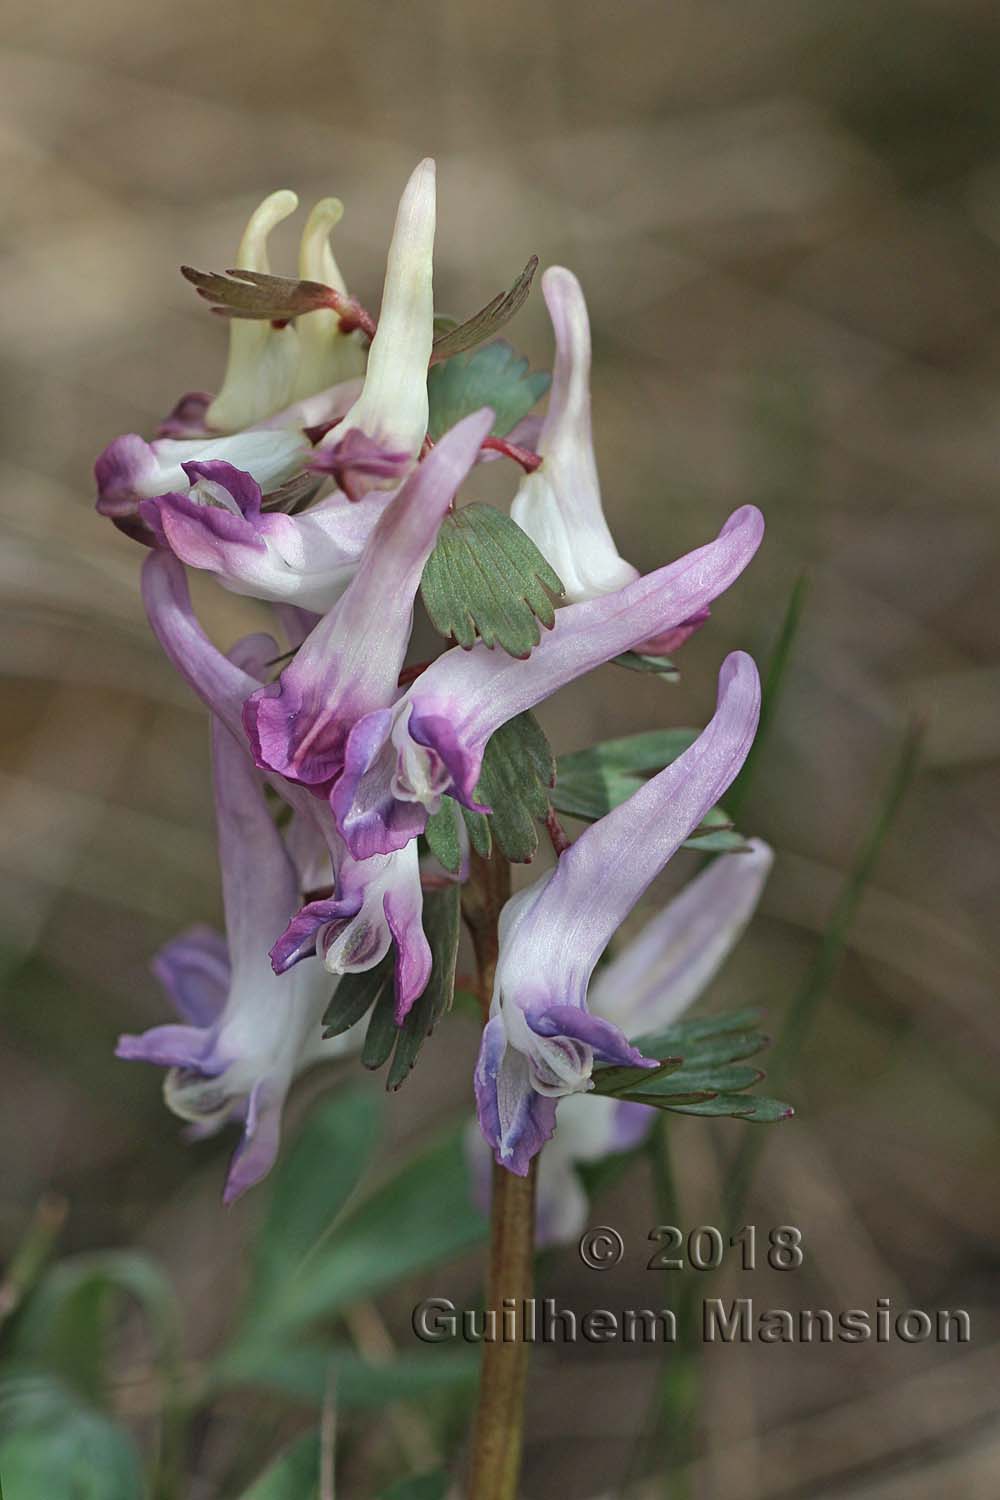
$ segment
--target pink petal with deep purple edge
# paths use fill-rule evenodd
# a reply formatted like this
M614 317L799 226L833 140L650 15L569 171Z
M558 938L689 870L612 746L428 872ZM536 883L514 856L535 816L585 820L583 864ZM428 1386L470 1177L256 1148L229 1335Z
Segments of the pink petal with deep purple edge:
M423 747L435 781L471 810L483 810L474 797L486 744L496 729L525 710L534 707L559 688L657 632L672 629L693 618L734 582L755 554L763 535L763 516L754 506L746 506L731 515L716 540L617 592L557 611L555 623L524 662L478 644L468 651L455 647L434 661L400 699L395 712L413 744ZM383 852L400 847L402 831L426 826L426 807L398 818L384 794L385 768L379 763L368 776L354 774L334 792L333 804L340 830L353 852ZM359 726L353 733L363 737L368 732Z
M504 1058L485 1066L478 1084L484 1132L500 1163L521 1172L536 1149L530 1093L586 1089L591 1054L641 1065L643 1061L613 1022L592 1016L587 1009L588 985L599 956L646 888L735 778L751 746L759 718L760 688L756 666L746 654L737 652L728 656L721 670L716 712L706 729L685 753L588 830L561 856L555 870L508 902L501 919L500 948L492 1006L493 1020L503 1028ZM504 1105L486 1097L504 1078L508 1093ZM507 1057L520 1052L521 1064Z
M634 1035L660 1030L672 1024L699 998L739 941L757 905L773 863L773 851L761 840L752 840L748 852L737 852L716 858L698 874L607 964L599 970L589 988L588 1005L597 1013L614 1021Z
M492 423L493 413L486 409L467 418L453 428L413 472L377 524L356 574L337 605L312 632L277 682L255 692L245 708L244 722L258 765L271 768L293 781L319 787L332 784L343 768L345 744L350 730L360 717L393 702L412 626L413 604L424 565L433 548L440 524Z

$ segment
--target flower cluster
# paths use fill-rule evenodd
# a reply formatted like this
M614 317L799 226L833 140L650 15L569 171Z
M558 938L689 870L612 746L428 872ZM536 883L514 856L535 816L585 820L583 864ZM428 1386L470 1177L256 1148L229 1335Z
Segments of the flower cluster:
M436 170L424 160L409 178L398 209L377 322L348 293L328 240L343 211L335 198L315 205L302 236L298 280L272 276L266 255L269 230L297 207L292 193L273 193L251 217L229 277L185 272L230 318L229 362L219 395L184 395L150 442L135 433L116 438L96 461L97 509L148 548L141 588L151 627L170 660L210 710L226 939L199 928L168 944L154 966L183 1020L119 1042L119 1054L167 1067L166 1102L200 1134L235 1119L244 1131L226 1189L230 1198L261 1178L275 1157L284 1096L304 1066L355 1047L357 1026L324 1041L322 1021L334 984L391 961L395 1022L402 1027L427 987L435 957L424 924L427 825L447 811L466 850L455 879L468 875L467 822L497 812L482 796L483 763L493 736L574 679L626 653L673 654L754 556L764 525L754 506L737 509L714 540L644 575L619 555L604 514L589 424L589 319L573 273L553 266L541 278L557 349L546 418L503 423L499 390L435 428L427 378L445 359L474 360L475 328L497 331L484 314L441 337L432 297ZM758 725L759 683L752 659L737 651L722 663L715 716L695 740L560 852L554 867L509 900L499 922L499 963L474 1078L480 1129L497 1162L522 1174L562 1118L542 1179L555 1238L574 1217L568 1165L637 1139L647 1125L645 1109L589 1095L596 1066L658 1068L625 1034L681 1012L703 988L748 919L770 862L764 846L719 857L591 983L612 936L669 859L703 822L740 770ZM494 644L452 645L416 674L405 666L420 583L473 466L502 451L524 469L506 521L562 581L562 600L534 648L517 657ZM289 649L258 635L220 652L195 618L185 568L212 572L224 587L271 603Z

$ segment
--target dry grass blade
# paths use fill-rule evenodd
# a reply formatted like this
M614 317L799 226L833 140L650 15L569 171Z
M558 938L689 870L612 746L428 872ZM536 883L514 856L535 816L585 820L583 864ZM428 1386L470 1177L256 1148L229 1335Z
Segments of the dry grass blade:
M212 304L212 311L222 317L261 320L284 320L323 308L331 308L343 314L345 299L333 289L319 282L283 277L231 267L225 273L203 272L189 266L181 266L181 274L194 286L201 297Z
M433 343L432 364L466 351L491 338L516 314L527 299L538 264L538 256L532 256L515 282L507 292L500 293L470 318L442 334Z

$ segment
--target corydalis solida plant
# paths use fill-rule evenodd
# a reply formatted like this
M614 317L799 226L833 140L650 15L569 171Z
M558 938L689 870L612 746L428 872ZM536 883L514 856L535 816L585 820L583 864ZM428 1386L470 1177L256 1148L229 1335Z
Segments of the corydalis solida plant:
M229 1199L262 1177L277 1152L281 1102L305 1065L359 1047L369 1066L385 1062L395 1042L390 1083L403 1077L453 992L456 948L427 917L427 889L464 908L476 945L484 1025L474 1080L479 1129L503 1176L530 1179L539 1153L558 1130L560 1100L616 1095L646 1109L715 1104L714 1112L765 1118L770 1102L743 1095L732 1073L689 1094L654 1089L674 1060L625 1032L632 1013L591 1004L590 979L611 937L679 846L714 829L726 863L752 858L717 808L753 743L761 696L754 662L736 651L721 666L716 714L700 735L601 782L605 800L573 843L558 826L559 780L531 709L592 668L636 652L660 671L751 560L764 534L760 511L742 506L700 547L643 575L619 556L602 504L589 417L590 333L582 290L570 272L553 266L541 279L557 345L550 403L543 422L532 410L545 384L495 338L530 289L533 260L511 288L463 323L434 318L432 275L436 216L434 163L420 163L400 198L377 319L349 293L328 241L343 211L337 199L322 200L305 225L297 279L272 275L266 251L269 229L295 209L294 194L275 193L252 215L231 272L184 272L230 326L230 357L219 395L184 395L150 441L135 433L116 438L97 459L98 510L148 547L142 593L156 638L211 713L228 953L189 937L160 956L159 970L186 1022L121 1040L119 1054L167 1067L166 1102L204 1134L234 1119L244 1131L226 1191ZM206 636L191 607L184 568L212 572L225 588L269 602L288 648L252 637L227 656ZM463 531L462 485L478 462L513 460L510 510ZM437 559L435 613L462 621L462 643L407 669L416 601ZM698 947L721 956L743 908L742 883L721 881ZM533 858L540 824L551 832L556 862L525 889L509 896L509 865ZM275 820L264 789L286 810Z

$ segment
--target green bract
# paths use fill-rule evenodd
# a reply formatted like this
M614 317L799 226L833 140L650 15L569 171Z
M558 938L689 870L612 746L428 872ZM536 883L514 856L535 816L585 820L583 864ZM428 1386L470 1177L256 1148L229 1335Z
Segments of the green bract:
M470 649L479 637L488 648L497 645L514 657L525 659L540 639L539 623L550 628L555 621L554 601L562 594L562 583L531 540L509 517L487 505L474 503L446 516L422 575L421 595L433 625L441 634Z
M543 372L528 374L528 360L518 355L506 341L497 340L468 353L454 357L431 367L428 377L429 433L435 441L465 416L485 406L493 407L496 419L491 430L494 436L505 436L526 416L549 388L551 377Z

